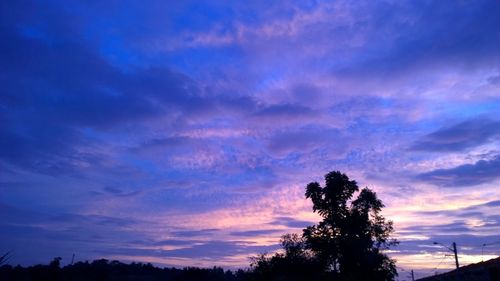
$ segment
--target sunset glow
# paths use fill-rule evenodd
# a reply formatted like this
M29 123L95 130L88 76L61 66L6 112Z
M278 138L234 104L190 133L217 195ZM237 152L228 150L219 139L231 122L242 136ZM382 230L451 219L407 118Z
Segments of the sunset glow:
M249 267L249 256L277 251L282 233L301 233L302 229L319 221L304 193L307 182L321 181L328 171L339 170L358 182L360 187L370 186L385 204L383 215L392 221L400 244L388 252L402 271L414 269L419 277L455 267L447 249L432 244L436 241L446 246L456 241L463 266L499 256L500 238L500 5L498 1L153 1L27 1L2 1L0 11L2 83L0 94L0 252L13 251L11 263L26 265L45 263L59 255L67 265L74 253L77 260L102 258L149 262L164 266L221 266L232 269Z

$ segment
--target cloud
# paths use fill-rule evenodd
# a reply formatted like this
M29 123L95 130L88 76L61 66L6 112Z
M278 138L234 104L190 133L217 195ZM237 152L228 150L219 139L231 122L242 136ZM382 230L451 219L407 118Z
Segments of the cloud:
M480 118L468 120L451 126L443 128L425 136L414 144L411 149L421 151L447 152L454 151L460 151L486 143L492 140L497 136L500 135L500 122L495 120Z
M409 231L415 233L431 235L436 235L449 234L451 233L455 235L474 233L474 229L463 221L457 221L452 223L435 225L423 226L417 226L405 227L402 231Z
M273 105L265 107L255 113L256 116L263 119L268 118L275 118L279 117L288 118L298 118L310 115L314 114L313 113L312 109L304 106L299 105L285 104L280 104L276 105Z
M294 218L290 217L279 217L269 224L274 225L281 225L286 226L292 228L305 228L314 224L314 222L301 220L298 220Z
M280 232L283 230L275 229L264 229L262 230L258 230L240 231L236 231L230 232L230 235L234 236L251 237L263 236L263 235L267 236L271 234L274 234L278 232Z
M434 241L445 245L449 245L453 242L456 242L459 250L459 254L463 255L466 250L468 255L480 255L482 251L482 244L499 240L500 236L496 235L478 235L458 233L459 234L441 234L431 235L428 239L420 240L407 240L401 241L398 250L402 254L420 254L427 253L435 255L440 255L444 253L448 254L448 250L439 246L433 244ZM484 247L484 254L495 254L495 248L488 248Z
M149 127L148 122L162 120L175 130L182 129L186 122L218 116L252 112L257 105L251 97L220 94L203 88L187 75L173 71L167 67L134 67L126 71L111 63L80 37L74 38L75 34L61 33L54 42L43 37L29 35L42 27L38 25L30 26L31 33L22 32L15 23L18 19L10 17L12 22L3 21L2 29L6 35L0 46L0 58L7 65L11 66L9 71L3 73L4 89L0 95L0 99L6 107L0 116L3 125L0 129L0 160L27 170L50 174L76 174L82 171L81 167L103 167L102 163L108 161L114 150L102 148L113 144L113 138L129 128L139 133ZM51 29L63 24L64 17L57 17L49 22L47 37L55 36ZM20 24L31 21L31 13L18 12ZM142 141L151 146L160 145L160 141L154 139ZM79 31L77 24L68 29L59 32Z
M494 66L500 58L496 50L500 38L495 27L500 24L497 15L498 5L495 1L465 2L451 6L449 2L411 3L354 3L347 1L340 1L333 3L315 3L308 10L296 4L280 4L272 9L266 6L267 10L262 21L248 21L232 16L222 23L208 25L205 29L187 32L184 36L191 38L183 44L163 44L168 47L175 45L180 48L194 47L204 49L226 51L229 46L242 51L255 65L270 61L284 72L303 66L310 68L327 68L337 76L370 79L374 77L391 77L386 82L396 77L428 72L431 67L439 67L450 65L467 68L482 65ZM284 10L290 12L283 15ZM236 10L242 7L236 6Z
M170 240L163 240L151 243L146 243L142 242L138 243L134 243L134 244L138 244L152 246L150 245L159 246L187 246L192 245L195 243L199 243L202 241L194 240L180 240L182 239L177 240L173 239L168 239Z
M495 75L497 76L493 76L489 77L487 81L492 84L495 85L496 85L500 84L500 75Z
M51 45L45 42L28 38L24 38L10 29L7 34L12 38L2 41L2 61L14 65L16 69L5 73L6 85L0 97L8 106L2 117L4 125L0 130L0 158L13 164L17 164L25 169L49 172L53 170L62 171L74 167L75 160L92 164L99 160L99 156L82 147L89 147L89 138L81 131L86 127L103 129L148 117L156 116L163 110L153 102L157 97L145 87L133 90L133 86L129 88L130 83L140 83L141 79L130 76L111 66L96 54L80 45L66 42ZM186 80L168 71L164 71L151 78L150 85L156 80L162 81L164 96L169 96L171 101L183 102L183 97L189 95L183 86L172 85L177 83L184 86Z
M213 259L215 259L223 257L227 257L229 255L237 255L239 254L248 255L273 251L278 249L280 245L270 245L266 246L258 245L254 245L251 243L246 242L230 241L212 241L198 245L195 245L191 247L167 251L163 252L165 256L180 257L187 257L194 258L207 257Z
M143 193L143 191L141 190L139 190L127 192L119 188L118 188L111 186L107 186L103 188L103 191L109 194L120 197L131 197L139 195Z
M499 4L493 1L482 1L478 3L462 3L451 9L449 3L445 1L439 3L383 4L369 6L371 11L367 17L368 22L369 38L376 41L364 41L371 43L364 48L373 47L375 52L367 56L366 59L345 68L345 72L354 75L360 75L392 76L390 77L418 72L427 72L432 67L441 67L445 65L453 65L457 67L471 68L480 65L495 65L500 57L495 51L495 45L500 42L500 37L495 28L499 23L496 10ZM478 54L477 48L481 49L485 53ZM373 37L379 35L380 39ZM418 15L414 11L419 11Z
M471 221L475 221L476 225L471 229L483 226L483 223L486 224L493 219L494 221L498 220L496 213L500 210L500 200L494 200L492 201L485 201L484 203L469 205L461 208L453 209L443 209L428 211L426 210L413 212L413 214L424 217L443 218L450 218L463 220L461 222ZM482 225L477 227L477 224ZM427 227L432 228L432 225Z
M201 258L215 260L236 255L251 255L273 251L278 249L279 245L274 245L264 246L242 241L209 241L171 250L154 249L134 248L110 248L105 251L98 250L100 254L113 255L140 256L171 258L184 258L197 259Z
M215 229L211 228L212 229L191 230L181 231L172 231L171 234L177 237L205 237L210 236L219 231L221 231L219 229Z
M496 179L500 178L500 156L497 156L490 160L481 160L473 164L467 164L448 169L439 169L417 175L417 179L426 182L440 186L447 187L457 187L472 186L495 181Z
M320 149L326 150L328 148L332 149L330 153L342 154L347 148L347 144L343 141L344 138L339 130L335 129L309 126L301 128L276 132L268 139L267 144L268 150L277 155L286 155L292 153L309 153L315 150Z

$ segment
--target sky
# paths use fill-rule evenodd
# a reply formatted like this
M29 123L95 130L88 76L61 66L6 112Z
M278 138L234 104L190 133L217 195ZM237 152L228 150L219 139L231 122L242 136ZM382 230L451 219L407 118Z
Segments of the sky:
M312 181L322 182L326 172L339 170L362 186L374 189L385 204L384 215L393 222L400 245L388 252L397 262L402 278L413 268L420 276L455 266L448 250L432 242L457 243L461 265L496 257L500 251L500 244L481 246L500 241L500 5L499 1L226 1L5 1L0 2L0 237L0 252L12 251L12 264L47 263L57 255L67 264L74 252L76 260L101 258L149 262L164 266L222 266L226 268L248 268L250 255L278 250L279 237L285 233L301 233L301 229L320 220L304 196L305 186Z

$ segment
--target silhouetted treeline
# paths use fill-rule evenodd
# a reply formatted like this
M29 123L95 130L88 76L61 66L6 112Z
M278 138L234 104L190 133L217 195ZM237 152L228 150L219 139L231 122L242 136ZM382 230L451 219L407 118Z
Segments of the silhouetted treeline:
M38 265L27 267L5 265L0 268L0 280L3 281L133 281L188 281L239 281L254 280L250 271L239 270L234 272L217 267L210 268L210 269L190 267L181 269L173 268L160 268L148 263L135 263L127 264L117 261L109 261L104 259L96 260L92 262L80 262L62 267L59 266L60 259L56 258L48 265Z
M47 265L38 265L26 267L6 265L0 266L0 281L161 281L272 281L276 280L297 281L307 280L314 281L332 280L333 274L321 270L320 265L312 259L302 256L293 257L285 254L268 257L264 255L254 258L251 268L246 270L239 269L235 271L225 270L219 267L207 268L186 267L181 269L177 268L162 268L156 267L149 263L134 263L128 264L117 261L109 261L105 259L101 259L90 262L86 261L60 267L60 258L56 258Z

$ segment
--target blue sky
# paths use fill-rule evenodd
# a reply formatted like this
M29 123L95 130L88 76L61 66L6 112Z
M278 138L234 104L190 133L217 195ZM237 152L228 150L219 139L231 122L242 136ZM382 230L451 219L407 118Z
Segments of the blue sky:
M146 1L2 1L0 12L0 53L2 90L0 96L0 251L14 250L13 263L30 264L47 262L56 255L67 261L75 252L77 259L103 258L154 262L161 265L246 267L252 254L275 251L280 234L299 231L317 220L303 194L306 183L320 180L331 169L345 172L362 186L372 187L386 204L385 215L395 222L396 234L402 243L390 253L401 268L432 272L446 252L431 245L436 240L447 245L456 240L464 264L495 256L500 248L481 244L500 241L500 192L498 188L500 181L500 7L496 1L252 1ZM441 264L441 269L453 267L452 259Z

